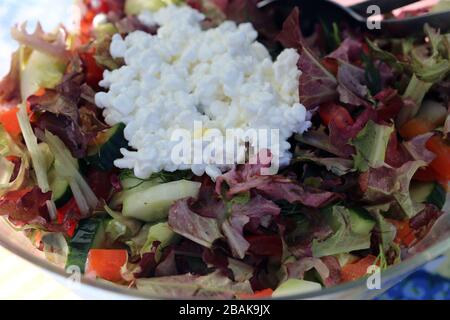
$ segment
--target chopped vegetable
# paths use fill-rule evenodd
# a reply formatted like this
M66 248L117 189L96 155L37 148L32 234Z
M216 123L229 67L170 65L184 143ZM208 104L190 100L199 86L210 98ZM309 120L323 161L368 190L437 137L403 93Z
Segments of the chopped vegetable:
M86 271L87 275L94 275L100 278L113 282L119 282L123 281L123 278L121 272L122 269L126 264L128 260L128 254L126 250L112 249L89 249Z
M26 111L26 105L22 103L20 106L20 109L17 115L20 127L32 161L34 170L36 174L37 181L40 188L44 193L50 190L46 168L45 159L41 149L39 149L36 136L34 134L28 115Z
M366 257L357 261L358 262L348 264L343 267L341 273L342 277L342 281L345 282L353 281L368 275L368 268L374 264L376 260L375 256L370 255Z

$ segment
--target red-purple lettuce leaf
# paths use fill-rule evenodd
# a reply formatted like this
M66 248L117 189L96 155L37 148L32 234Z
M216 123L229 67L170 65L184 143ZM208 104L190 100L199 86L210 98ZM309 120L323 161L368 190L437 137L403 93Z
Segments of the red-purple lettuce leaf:
M358 60L361 56L363 47L361 42L350 37L344 40L337 49L328 55L327 54L327 58L335 59L336 60L350 63Z
M243 259L250 247L250 243L244 238L244 227L251 221L255 229L261 226L268 228L271 223L280 213L280 208L272 202L258 195L245 204L236 204L231 207L229 217L222 225L222 230L232 251L234 257Z
M340 198L334 193L311 188L305 188L289 178L277 175L273 176L263 176L257 173L260 170L254 170L255 167L259 168L259 165L245 164L235 168L217 179L216 186L216 190L222 190L223 183L226 183L229 188L226 194L230 198L238 194L250 191L254 191L266 198L274 201L285 200L291 203L300 203L306 206L318 208L323 207ZM253 174L248 174L250 172Z
M427 149L426 146L428 140L435 134L432 132L417 136L412 139L408 141L403 142L404 146L409 153L413 160L423 161L429 164L436 158L435 154Z
M393 132L391 136L387 148L385 160L385 163L395 168L399 168L400 167L407 162L413 160L403 144L399 143L397 135L397 132Z
M405 107L405 104L402 97L399 95L397 90L388 87L381 91L374 97L378 103L377 108L377 122L388 122L396 118L399 113L401 109Z
M8 74L0 81L0 106L11 106L15 105L19 103L21 99L20 78L20 54L18 50L12 54L11 63L10 69Z
M300 11L297 6L284 22L283 26L282 31L278 34L277 39L285 48L294 48L298 49L303 47L305 40L303 37L300 26Z
M344 153L340 148L331 143L330 138L325 131L323 126L317 129L311 129L301 135L299 134L295 135L295 139L299 142L327 152L342 158L348 158L348 154Z
M375 110L368 106L356 119L356 120L353 124L344 127L338 123L332 120L329 125L329 135L330 143L341 150L341 155L347 158L356 153L355 152L354 148L349 144L350 140L355 138L372 118L372 121L376 116Z
M64 75L62 83L55 88L46 90L44 94L39 96L32 96L28 98L31 110L36 113L35 127L43 132L47 130L60 138L69 149L74 157L81 158L86 155L88 142L92 139L101 131L108 127L99 119L98 109L91 102L92 90L84 82L84 76L80 61L73 59L66 74Z
M218 221L216 219L203 217L194 212L190 208L190 204L193 203L194 199L184 199L178 201L172 205L169 211L169 217L168 219L169 225L173 231L205 247L210 248L215 241L223 237L219 227Z
M322 103L334 100L337 96L336 87L337 89L337 80L321 63L319 59L315 55L306 45L300 30L300 11L296 7L285 21L281 32L277 38L286 48L294 48L299 51L300 57L298 64L298 68L303 72L300 78L300 87L299 85L300 100L308 109L312 109Z
M46 201L50 200L51 196L50 192L46 193L42 193L39 187L30 188L16 191L11 191L0 198L0 216L5 216L14 221L19 221L26 224L30 223L39 218L47 222L49 218L46 206Z
M338 87L339 97L341 102L347 104L354 106L370 106L366 100L369 92L367 85L366 76L365 70L349 63L341 62L338 69L337 79L339 84Z
M405 217L412 218L423 209L423 205L414 202L411 198L409 191L410 183L413 176L421 167L426 166L426 163L422 161L409 161L397 169L395 168L384 166L377 168L371 168L365 173L360 176L360 183L363 194L363 200L369 204L386 204L386 210L400 218Z

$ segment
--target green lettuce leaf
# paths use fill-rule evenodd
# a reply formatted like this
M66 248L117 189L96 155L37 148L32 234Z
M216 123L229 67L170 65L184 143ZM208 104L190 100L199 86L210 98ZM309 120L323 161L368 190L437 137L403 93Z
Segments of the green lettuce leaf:
M393 54L380 48L375 42L373 42L367 38L366 37L366 41L369 47L370 51L371 58L377 59L382 61L384 62L394 69L396 72L401 73L408 69L408 66L397 59L397 57Z
M147 238L142 248L140 253L142 255L148 252L152 252L155 242L158 242L159 244L157 248L155 257L156 261L159 261L163 249L168 246L172 244L177 242L180 238L170 227L167 222L162 222L151 225L148 229Z
M385 166L377 168L371 168L363 178L365 186L363 189L364 193L363 197L366 202L376 204L385 205L384 212L388 212L393 215L402 218L406 217L411 218L424 209L423 204L415 203L412 199L409 190L412 177L420 167L426 166L426 162L422 161L411 161L406 163L401 167L397 169Z
M119 212L114 211L107 206L105 206L104 209L112 218L106 225L105 231L107 235L108 240L113 243L118 240L127 240L132 238L138 235L142 228L142 223L137 220L125 217Z
M394 131L393 127L377 124L370 120L365 127L352 142L352 145L355 146L357 152L354 158L354 164L356 169L362 172L368 171L369 167L375 168L384 164L387 146L391 135Z
M353 251L366 249L370 248L370 242L371 234L370 232L364 233L355 232L351 222L352 220L350 210L342 206L336 205L326 210L327 220L334 231L334 234L328 238L322 241L314 240L312 244L313 257L321 257L344 253L348 253Z

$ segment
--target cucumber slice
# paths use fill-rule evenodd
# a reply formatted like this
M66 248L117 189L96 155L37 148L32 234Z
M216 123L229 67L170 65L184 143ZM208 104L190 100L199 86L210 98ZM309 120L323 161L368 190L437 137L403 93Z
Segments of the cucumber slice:
M446 198L447 194L445 190L440 184L437 183L436 182L432 191L428 197L427 196L426 202L436 205L441 211L443 209L446 202Z
M99 134L95 140L95 144L88 148L88 155L86 159L88 163L93 165L100 169L106 171L111 171L114 167L114 161L122 156L120 150L121 148L125 148L129 145L124 136L125 125L121 123Z
M57 176L56 170L53 167L48 174L49 182L52 193L52 199L58 209L62 207L69 202L73 195L70 186L69 182L65 179Z
M295 295L304 294L316 291L321 291L322 287L319 283L315 282L296 279L289 279L281 284L277 289L273 292L272 297L276 298L280 298Z
M351 228L354 233L361 234L363 235L368 234L372 231L376 224L376 222L370 218L370 216L365 212L361 210L353 209L349 209L350 219Z
M61 208L66 204L72 199L73 195L69 182L67 179L58 175L55 166L60 165L55 160L53 164L48 173L48 177L50 186L50 190L52 191L52 198L57 208ZM79 168L78 161L76 167Z
M445 203L446 199L446 192L440 184L432 182L422 182L414 181L410 188L410 193L411 197L415 202L420 203L430 203L436 205L440 209L442 209Z
M137 178L125 178L127 179L121 180L121 184L123 188L123 191L116 193L113 197L110 202L110 207L115 209L122 205L125 199L133 193L136 193L144 191L163 182L159 179L145 180L141 180Z
M180 180L155 186L143 191L130 193L124 200L123 205L123 215L129 217L135 218L142 221L149 222L155 222L167 218L170 206L176 201L185 198L191 197L196 198L202 183L184 180Z
M83 274L84 272L89 250L96 248L100 248L104 242L105 237L104 220L97 218L92 218L80 221L74 237L69 241L69 252L66 264L66 269L72 266L77 266Z
M434 188L434 183L432 182L424 182L414 181L411 183L410 190L410 195L413 201L417 203L424 203L428 197L432 192Z

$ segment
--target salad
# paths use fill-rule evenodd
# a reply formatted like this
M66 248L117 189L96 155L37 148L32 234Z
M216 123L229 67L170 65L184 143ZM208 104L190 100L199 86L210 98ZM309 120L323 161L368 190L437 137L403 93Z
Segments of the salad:
M82 16L78 32L70 33L62 26L53 32L45 33L39 25L31 34L24 25L13 26L11 35L21 45L12 57L11 70L0 83L0 215L25 236L54 263L97 279L133 288L155 297L248 298L279 297L314 291L366 277L370 266L385 269L410 257L442 217L450 180L450 35L424 25L424 35L400 39L371 35L340 22L318 23L312 34L301 34L301 11L296 7L287 15L274 8L258 10L256 0L79 0ZM275 149L257 148L253 158L229 164L174 165L169 160L169 134L180 127L201 138L217 126L222 133L234 125L242 129L276 128L281 132ZM201 119L207 126L199 132L191 128L190 121ZM276 160L280 163L275 174L263 174ZM446 9L444 1L430 10ZM251 141L241 140L243 147L250 149Z

